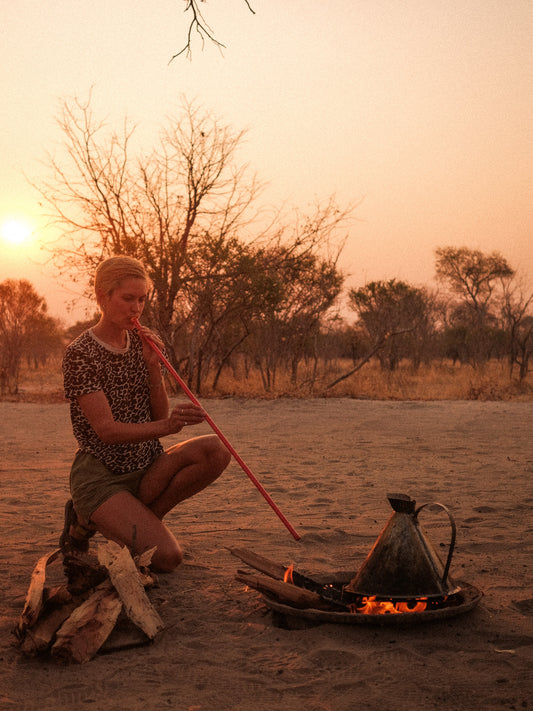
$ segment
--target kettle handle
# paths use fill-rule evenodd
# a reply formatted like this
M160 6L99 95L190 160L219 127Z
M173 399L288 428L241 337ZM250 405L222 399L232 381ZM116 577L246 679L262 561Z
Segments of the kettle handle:
M446 582L448 575L454 550L456 539L456 523L449 509L444 505L437 502L432 503L428 503L421 506L415 511L414 516L416 519L421 510L428 506L438 506L447 513L451 527L451 537L449 545L448 554L441 583L443 584Z

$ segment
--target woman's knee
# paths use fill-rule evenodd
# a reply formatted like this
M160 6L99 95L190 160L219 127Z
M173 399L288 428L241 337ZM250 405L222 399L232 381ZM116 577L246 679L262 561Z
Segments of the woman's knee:
M227 467L231 459L231 454L219 438L215 435L210 435L207 444L206 456L212 468L220 473Z
M175 545L159 546L155 552L152 559L152 565L157 572L166 573L171 572L177 568L183 561L183 554L180 548L176 541Z

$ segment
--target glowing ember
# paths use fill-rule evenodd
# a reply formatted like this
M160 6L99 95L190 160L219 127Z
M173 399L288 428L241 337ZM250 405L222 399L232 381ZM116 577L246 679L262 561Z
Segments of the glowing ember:
M294 566L292 563L286 570L284 576L284 582L293 584L293 572Z

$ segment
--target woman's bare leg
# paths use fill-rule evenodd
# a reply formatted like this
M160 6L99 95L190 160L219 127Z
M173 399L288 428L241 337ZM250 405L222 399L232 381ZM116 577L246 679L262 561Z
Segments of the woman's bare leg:
M155 514L137 498L125 490L112 496L95 510L91 517L91 521L106 538L126 546L137 555L155 546L157 548L152 559L153 567L162 572L170 572L181 563L183 556L178 542L169 530Z
M156 551L152 560L155 569L168 573L181 563L183 556L177 540L162 522L163 517L179 503L199 492L219 477L230 461L230 454L215 435L206 435L175 445L165 452L154 462L141 481L137 498L126 491L115 494L106 501L92 514L90 523L107 538L126 546L137 554L156 546Z
M139 498L160 520L178 504L196 494L218 478L227 466L231 458L230 454L215 435L206 435L189 440L171 447L156 460L142 479L138 494Z

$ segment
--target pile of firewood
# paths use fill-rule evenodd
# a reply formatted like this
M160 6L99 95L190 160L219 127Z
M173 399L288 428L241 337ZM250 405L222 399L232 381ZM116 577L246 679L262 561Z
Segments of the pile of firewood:
M163 622L147 596L145 589L153 586L157 580L149 568L155 548L133 559L129 551L112 542L99 545L95 553L74 553L65 555L58 549L40 559L33 572L23 611L14 631L22 652L27 655L50 655L56 660L67 663L83 663L93 658L98 651L109 651L149 643L163 628ZM116 643L110 641L111 634L122 626L122 633ZM57 565L62 566L63 579L50 582L49 578L58 578ZM123 630L126 619L129 629Z

